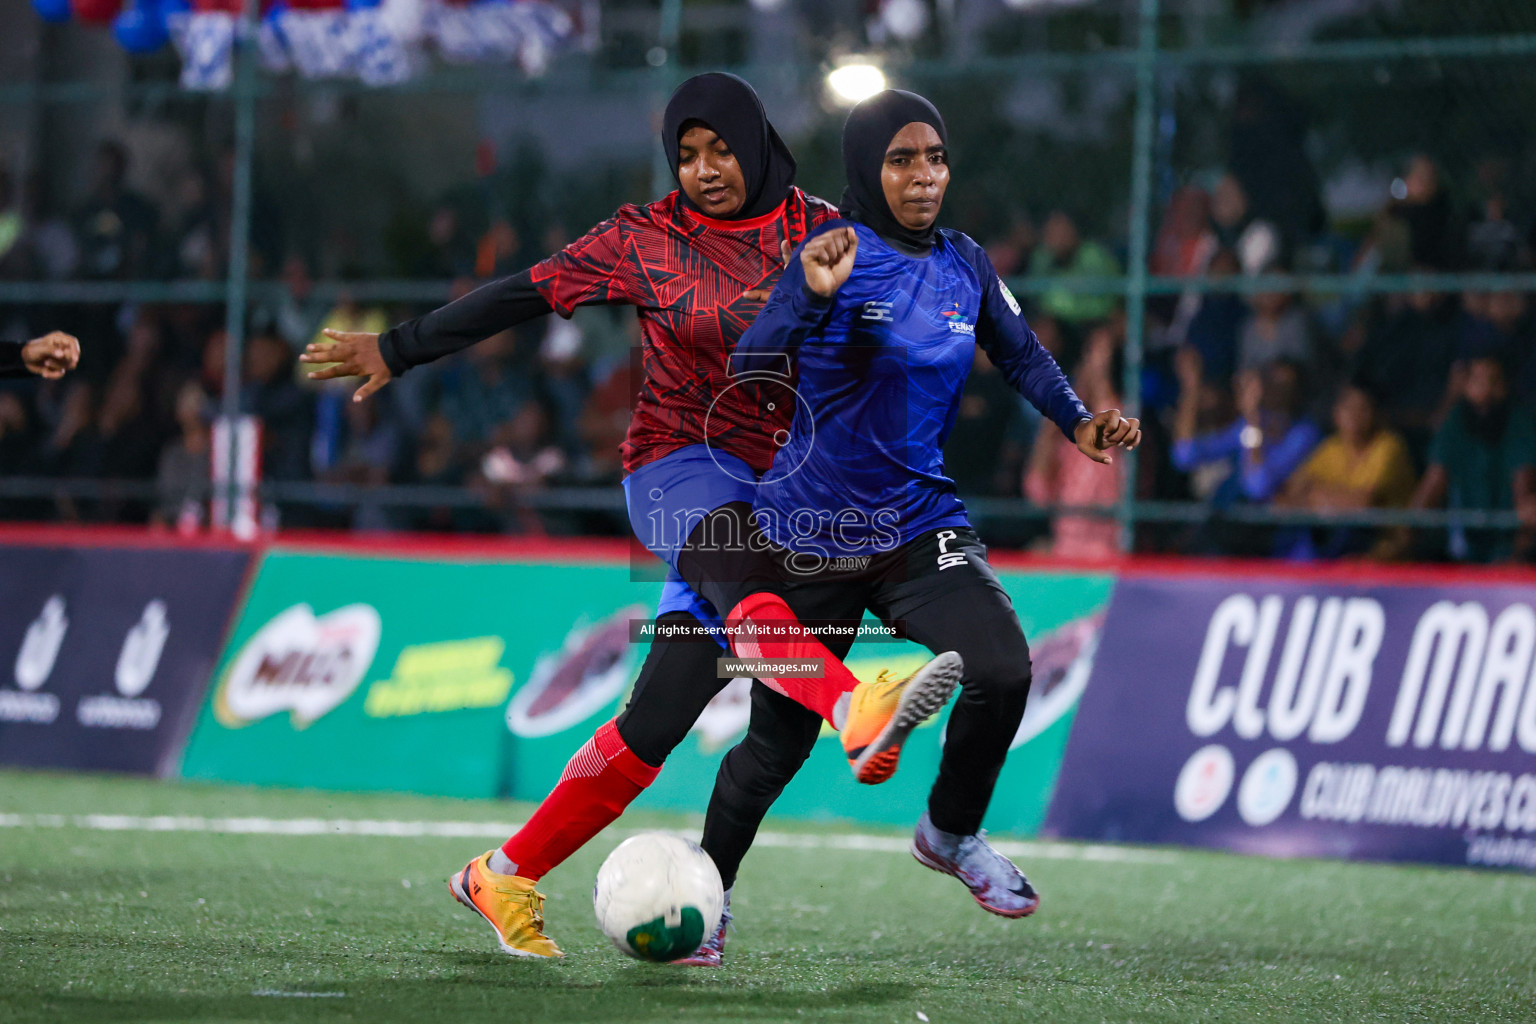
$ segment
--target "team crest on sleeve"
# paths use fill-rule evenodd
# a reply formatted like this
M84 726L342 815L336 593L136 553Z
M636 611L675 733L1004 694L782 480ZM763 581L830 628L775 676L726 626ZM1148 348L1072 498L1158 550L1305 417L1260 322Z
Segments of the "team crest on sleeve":
M961 310L958 303L952 303L950 308L943 311L942 315L947 322L951 332L970 335L974 335L975 331L974 325L966 321L965 315Z
M1022 315L1020 305L1007 286L999 276L998 281L998 286L1002 296L1009 307L1015 315Z

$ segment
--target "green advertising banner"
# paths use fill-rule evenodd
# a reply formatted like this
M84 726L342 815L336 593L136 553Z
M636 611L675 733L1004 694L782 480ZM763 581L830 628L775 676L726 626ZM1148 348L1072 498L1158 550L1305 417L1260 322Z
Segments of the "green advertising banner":
M1013 601L1030 642L1035 676L1028 708L1001 776L985 823L989 829L1021 835L1034 835L1046 813L1078 700L1088 676L1114 580L1110 574L1028 573L1000 572L999 576ZM948 708L909 739L896 776L880 786L861 786L854 781L835 734L826 725L815 751L775 804L774 814L795 818L912 824L921 813L939 765ZM721 755L744 734L748 719L747 683L737 682L713 702L636 806L704 811ZM917 668L931 655L917 644L859 641L849 655L848 665L860 679L873 679L883 667L903 675ZM571 752L586 738L572 738Z
M569 757L623 705L647 650L629 641L629 620L651 617L661 584L635 582L625 562L434 561L278 551L264 558L183 759L183 776L245 783L539 800L555 785ZM1030 638L1036 677L1030 703L996 792L987 827L1017 834L1034 834L1045 813L1113 584L1109 574L1000 573ZM911 739L895 779L875 788L856 785L831 729L775 807L776 814L806 819L909 823L920 813L941 757L946 712ZM702 812L721 757L746 731L749 682L737 679L711 704L637 806ZM905 674L923 663L928 653L913 644L861 641L848 661L859 678L873 678L882 668Z
M247 783L345 790L387 790L476 797L543 792L553 784L565 760L624 698L644 652L626 642L626 620L650 615L661 586L632 583L626 566L392 559L276 551L265 556L218 669L182 762L182 776ZM518 740L508 730L508 716L536 738Z

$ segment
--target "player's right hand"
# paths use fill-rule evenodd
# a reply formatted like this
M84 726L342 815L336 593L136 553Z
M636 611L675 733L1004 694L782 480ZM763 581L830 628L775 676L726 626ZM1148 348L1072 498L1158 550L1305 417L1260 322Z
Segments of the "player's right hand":
M301 362L313 364L327 364L307 374L310 379L325 380L346 377L365 377L367 381L354 393L353 402L360 402L380 389L392 379L392 373L383 358L379 346L379 335L371 332L347 332L326 328L322 333L333 341L309 344L299 358Z
M805 275L807 287L819 295L830 298L848 278L853 267L857 248L857 233L851 227L832 230L816 236L801 249L801 262Z
M1108 465L1114 461L1107 451L1117 445L1131 451L1140 444L1142 437L1139 418L1124 417L1118 409L1107 409L1094 414L1092 418L1079 421L1074 431L1074 440L1079 450L1093 461Z
M45 336L28 341L22 348L23 363L29 372L51 380L58 379L78 364L80 349L78 338L61 331L53 331Z

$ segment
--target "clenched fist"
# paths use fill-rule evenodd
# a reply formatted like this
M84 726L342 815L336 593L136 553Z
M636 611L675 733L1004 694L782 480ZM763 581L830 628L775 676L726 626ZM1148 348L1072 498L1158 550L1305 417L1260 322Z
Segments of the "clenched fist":
M80 349L78 338L60 331L54 331L44 336L25 343L22 349L22 359L27 370L46 379L58 379L78 364Z
M830 298L848 278L852 270L857 249L857 235L853 228L842 228L826 232L809 241L801 250L801 262L808 287L820 296Z

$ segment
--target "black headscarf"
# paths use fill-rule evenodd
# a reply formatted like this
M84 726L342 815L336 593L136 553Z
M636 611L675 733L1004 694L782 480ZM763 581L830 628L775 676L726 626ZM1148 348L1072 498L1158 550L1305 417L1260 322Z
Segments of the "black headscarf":
M679 159L678 145L685 122L696 120L704 123L723 140L735 156L744 176L746 198L741 208L728 219L743 220L769 213L785 200L794 181L796 163L790 151L773 128L754 89L739 77L725 73L704 73L688 79L672 94L664 114L662 144L674 179L678 181ZM691 209L699 210L680 189L680 200Z
M840 206L843 217L863 223L883 237L925 251L933 246L934 225L922 231L914 231L903 226L897 221L885 197L881 182L884 155L895 135L910 122L924 123L933 127L941 140L947 145L947 132L941 115L929 101L917 94L902 90L886 90L857 104L849 114L842 134L842 146L847 184Z

